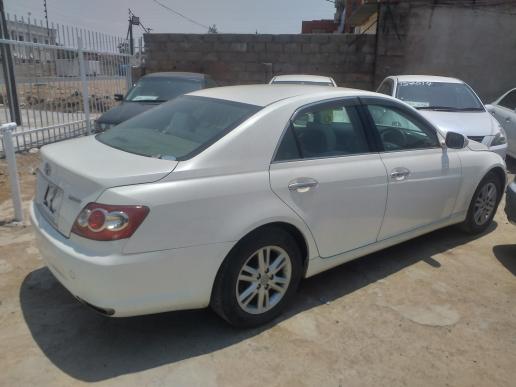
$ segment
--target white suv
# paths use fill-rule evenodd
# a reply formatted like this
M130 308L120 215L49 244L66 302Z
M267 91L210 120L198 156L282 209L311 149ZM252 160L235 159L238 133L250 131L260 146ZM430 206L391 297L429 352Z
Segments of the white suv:
M507 142L505 132L497 120L488 112L479 98L469 85L459 79L444 77L416 75L388 76L380 85L377 92L393 96L418 109L420 113L432 122L445 133L451 131L463 134L470 139L482 143L505 159L507 150Z

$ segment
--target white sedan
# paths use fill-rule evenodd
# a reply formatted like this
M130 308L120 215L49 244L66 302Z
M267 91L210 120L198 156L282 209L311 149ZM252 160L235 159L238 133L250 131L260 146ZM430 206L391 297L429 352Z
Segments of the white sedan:
M507 139L503 128L486 110L483 104L471 87L461 80L454 78L435 76L411 75L388 76L380 85L377 92L393 96L418 109L420 113L433 123L444 133L451 131L463 134L470 139L486 145L490 150L499 154L505 159L507 148Z
M97 135L44 146L37 181L37 193L31 208L31 217L42 256L51 272L77 298L104 314L117 317L210 306L234 326L256 326L277 317L291 300L300 280L359 257L452 224L459 224L470 233L480 233L490 225L505 187L505 163L500 156L456 133L449 132L445 139L428 120L407 105L389 97L370 92L327 87L254 85L208 89L181 96ZM403 126L382 119L395 116Z
M516 89L512 89L503 95L494 102L492 104L486 105L486 109L493 114L493 115L504 129L507 135L507 140L508 144L507 153L510 157L516 158Z
M337 85L333 78L325 76L313 75L297 74L291 74L287 75L280 75L273 77L269 83L272 84L297 84L301 85L324 86L337 87Z

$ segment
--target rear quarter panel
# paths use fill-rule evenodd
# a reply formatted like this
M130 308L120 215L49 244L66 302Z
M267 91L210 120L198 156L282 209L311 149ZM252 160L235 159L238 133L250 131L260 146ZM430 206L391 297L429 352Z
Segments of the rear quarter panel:
M310 233L303 221L270 190L268 169L261 171L156 183L114 188L104 191L99 202L123 204L143 204L150 208L149 215L124 247L124 254L163 250L224 242L236 242L252 230L265 224L273 222L286 222L298 228L303 234L308 245L309 255L316 256L316 249Z

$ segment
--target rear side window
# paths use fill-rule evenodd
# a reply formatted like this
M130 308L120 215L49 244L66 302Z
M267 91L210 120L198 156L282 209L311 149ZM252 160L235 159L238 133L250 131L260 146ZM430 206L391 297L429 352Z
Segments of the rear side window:
M286 131L283 138L277 151L275 160L279 161L294 160L302 158L301 157L298 145L291 126L289 126Z
M175 160L184 160L192 157L222 137L259 110L262 107L252 105L210 98L194 96L181 96L135 117L116 126L96 136L97 140L105 144L124 151L151 157Z
M354 106L323 105L312 109L305 110L296 115L290 126L285 133L277 152L275 160L280 161L293 160L303 158L320 158L369 153L370 149L359 116Z
M507 94L499 103L500 106L507 108L511 110L515 110L516 108L516 90L514 90Z

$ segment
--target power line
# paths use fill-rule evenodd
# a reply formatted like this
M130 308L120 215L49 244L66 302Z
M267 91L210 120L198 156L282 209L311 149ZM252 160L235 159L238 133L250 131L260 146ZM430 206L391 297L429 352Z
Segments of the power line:
M192 23L204 28L209 29L210 29L210 26L208 26L196 21L185 15L173 9L157 0L153 0L154 2L162 7L175 14L178 16L179 16Z

